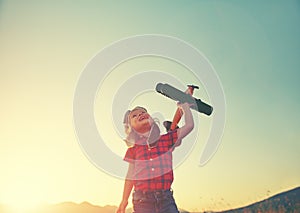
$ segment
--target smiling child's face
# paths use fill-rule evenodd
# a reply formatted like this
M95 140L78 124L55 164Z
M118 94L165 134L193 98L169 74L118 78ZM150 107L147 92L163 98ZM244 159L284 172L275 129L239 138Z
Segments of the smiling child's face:
M140 133L145 133L151 130L150 122L150 118L151 118L149 114L147 113L145 109L139 108L132 111L129 116L129 121L132 128L136 131Z

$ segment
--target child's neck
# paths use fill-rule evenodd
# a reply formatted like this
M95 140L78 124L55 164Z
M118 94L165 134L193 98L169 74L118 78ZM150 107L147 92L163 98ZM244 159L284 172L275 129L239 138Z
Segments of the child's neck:
M146 131L148 132L140 133L138 134L142 137L144 137L148 138L150 133L150 131Z

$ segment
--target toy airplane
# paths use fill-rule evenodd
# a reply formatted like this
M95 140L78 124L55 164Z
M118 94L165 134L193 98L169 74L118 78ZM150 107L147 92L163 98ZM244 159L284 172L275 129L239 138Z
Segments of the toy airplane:
M192 85L188 85L188 89L184 92L183 92L172 86L168 84L157 83L156 87L156 91L167 97L172 99L181 103L185 103L186 102L192 104L191 109L193 109L201 113L203 113L209 116L212 112L213 111L213 107L203 102L199 99L193 97L193 92L195 88L198 89L200 88L197 86ZM171 131L179 127L177 125L182 117L182 113L181 109L177 108L177 109L172 122L168 121L164 121L164 125L167 130L167 131Z

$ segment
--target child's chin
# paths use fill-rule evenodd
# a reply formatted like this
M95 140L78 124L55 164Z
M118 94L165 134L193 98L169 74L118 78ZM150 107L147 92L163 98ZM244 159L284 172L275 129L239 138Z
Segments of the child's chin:
M148 119L143 119L145 120L140 121L140 123L139 123L141 127L143 127L148 126L150 129L150 123Z
M143 124L144 124L148 123L149 125L150 121L149 119L144 119L139 122Z

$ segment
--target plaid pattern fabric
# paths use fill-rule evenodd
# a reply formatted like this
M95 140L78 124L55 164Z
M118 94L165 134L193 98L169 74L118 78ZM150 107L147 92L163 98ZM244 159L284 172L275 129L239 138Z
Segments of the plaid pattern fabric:
M172 152L175 144L177 140L177 129L164 135L161 135L159 139L155 145L150 148L147 143L145 138L137 143L132 147L127 150L124 160L130 163L134 163L134 169L133 176L134 186L135 190L149 191L158 190L166 190L170 189L173 181L172 156Z

